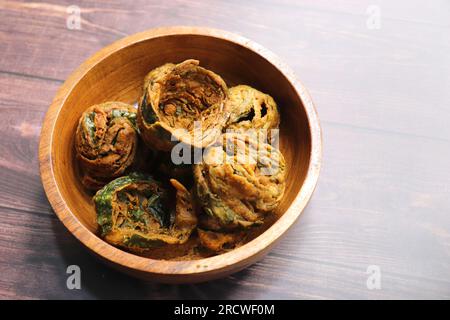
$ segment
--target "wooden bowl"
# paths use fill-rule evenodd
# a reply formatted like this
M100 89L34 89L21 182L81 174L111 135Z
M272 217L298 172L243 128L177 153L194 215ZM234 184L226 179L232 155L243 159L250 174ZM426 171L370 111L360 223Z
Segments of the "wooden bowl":
M42 129L39 149L40 171L46 194L56 214L69 231L94 253L113 266L132 275L161 282L178 283L198 282L223 277L246 267L263 257L297 219L311 197L317 181L321 163L321 131L318 118L312 101L304 86L296 79L292 71L273 54L266 49L240 36L219 30L191 27L171 27L150 30L121 39L96 53L79 67L62 85L48 111ZM126 252L108 244L96 235L95 211L90 196L83 188L77 173L74 154L74 135L79 117L86 108L94 104L112 100L134 103L139 98L144 77L148 71L166 62L179 62L189 58L198 59L203 66L221 75L229 85L247 84L271 95L278 104L281 112L280 144L288 165L288 174L286 192L279 209L281 216L271 227L255 239L241 247L224 254L208 258L188 261L169 261L150 259Z

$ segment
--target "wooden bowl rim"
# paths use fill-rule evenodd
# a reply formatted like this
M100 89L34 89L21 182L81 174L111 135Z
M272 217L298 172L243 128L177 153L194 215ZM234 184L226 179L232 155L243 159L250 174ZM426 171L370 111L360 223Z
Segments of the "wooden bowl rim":
M316 186L321 165L322 155L322 137L320 123L313 103L309 93L303 85L294 75L293 71L273 53L260 45L241 36L223 30L201 27L176 26L152 29L128 36L117 41L100 50L79 66L67 79L61 86L47 112L42 127L39 148L39 156L41 177L45 191L50 203L60 220L73 235L93 252L120 266L157 275L180 275L216 273L242 261L248 261L273 245L294 223L300 215L308 202ZM307 116L311 138L311 148L310 161L304 183L291 204L285 212L270 228L253 240L243 246L223 254L203 259L184 261L171 261L151 259L128 253L109 244L97 236L84 226L72 212L63 198L56 182L54 171L52 144L55 126L61 109L70 93L77 84L92 68L110 55L128 46L154 38L178 35L196 35L210 37L228 41L251 50L260 56L279 70L291 84L302 101Z

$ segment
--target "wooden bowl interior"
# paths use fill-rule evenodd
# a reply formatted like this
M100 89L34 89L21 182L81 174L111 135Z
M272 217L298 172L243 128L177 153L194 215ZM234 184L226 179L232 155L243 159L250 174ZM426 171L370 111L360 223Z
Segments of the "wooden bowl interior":
M266 60L251 50L229 41L209 36L193 35L174 35L141 41L112 53L87 72L70 93L63 105L57 118L53 134L52 151L55 179L62 197L66 201L67 205L80 222L92 232L96 232L95 212L90 194L86 192L80 182L75 161L74 146L74 135L79 118L84 110L92 105L107 101L115 100L133 104L137 101L141 94L141 88L144 76L153 68L168 62L180 62L189 58L199 59L201 65L221 75L230 87L237 84L247 84L271 95L278 104L281 114L280 142L288 167L287 190L278 211L283 214L297 196L305 178L310 160L311 142L308 120L300 99L290 83L279 70Z

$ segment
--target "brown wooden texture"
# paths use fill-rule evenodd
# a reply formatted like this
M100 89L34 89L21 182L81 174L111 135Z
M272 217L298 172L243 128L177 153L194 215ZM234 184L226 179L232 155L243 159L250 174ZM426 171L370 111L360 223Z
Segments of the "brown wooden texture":
M198 1L103 1L31 2L0 1L0 108L3 121L0 143L0 176L2 183L0 195L0 296L4 298L346 298L450 298L450 170L450 129L448 122L450 115L450 4L446 1L337 1L281 1L234 1L230 2ZM106 268L72 237L56 217L47 201L40 181L37 152L41 121L59 86L74 69L97 50L126 35L151 28L168 25L200 25L220 28L241 34L272 50L291 66L310 92L316 104L323 128L324 158L319 184L309 206L285 239L261 262L229 278L204 284L175 286L146 283ZM68 290L66 268L72 264L80 265L82 272L82 290ZM67 6L74 4L81 8L82 30L66 29ZM378 265L381 270L381 290L369 290L366 285L368 265ZM381 11L381 29L367 29L368 5L378 5Z

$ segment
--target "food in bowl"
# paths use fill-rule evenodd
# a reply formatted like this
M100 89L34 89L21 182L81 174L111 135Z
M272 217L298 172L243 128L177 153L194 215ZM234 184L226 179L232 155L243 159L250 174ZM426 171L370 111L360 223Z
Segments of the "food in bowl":
M93 196L101 236L109 243L126 250L159 259L191 259L219 254L233 249L245 243L258 232L258 228L275 211L283 196L286 185L286 165L283 155L274 143L280 119L277 105L273 98L247 85L238 85L230 89L219 75L200 66L198 61L190 59L177 64L167 63L151 71L144 79L143 91L137 111L130 106L116 102L111 102L90 107L81 117L76 139L78 153L84 150L78 146L87 145L103 166L111 166L111 174L95 175L97 184L87 185L83 176L83 184L92 189L97 187L97 193ZM131 163L140 163L141 172L128 173ZM146 153L152 155L146 167L145 162L134 158ZM191 155L200 151L202 158L194 164ZM105 134L119 122L124 128L112 130L115 134ZM139 147L141 151L136 153L138 136L145 142ZM121 151L122 145L128 147L132 154ZM81 167L87 172L84 162L80 161ZM120 165L120 175L114 169ZM107 135L107 139L96 138ZM113 163L108 162L110 158L114 159Z
M227 129L231 129L235 131L243 131L243 132L254 129L264 129L269 130L278 128L280 122L280 118L277 105L272 97L257 90L247 85L239 85L229 89L229 95L228 102L230 105L230 116L228 122Z
M112 179L122 175L129 166L133 163L137 148L138 140L138 136L136 124L136 111L133 106L120 102L107 102L89 107L80 117L75 137L75 146L82 173L82 183L89 189L97 189Z
M224 80L218 75L211 71L199 66L199 60L187 60L177 64L168 63L153 70L144 79L144 93L140 103L138 114L138 123L144 142L149 146L159 150L170 151L178 141L191 145L197 148L203 148L214 142L220 133L228 118L225 101L228 90ZM200 126L196 127L197 122Z
M284 193L285 185L285 161L281 152L270 145L259 141L255 138L239 133L229 133L221 136L219 143L207 149L204 155L202 163L195 165L193 170L196 183L196 194L209 219L205 225L210 229L225 229L246 228L262 223L265 215L271 212L278 206Z
M118 178L108 184L93 197L97 214L97 220L100 227L102 237L110 243L137 252L153 247L165 244L181 244L186 242L197 224L197 218L194 212L191 196L188 190L176 180L172 179L170 181L175 191L175 199L172 198L170 192L150 176L137 173L132 174Z

